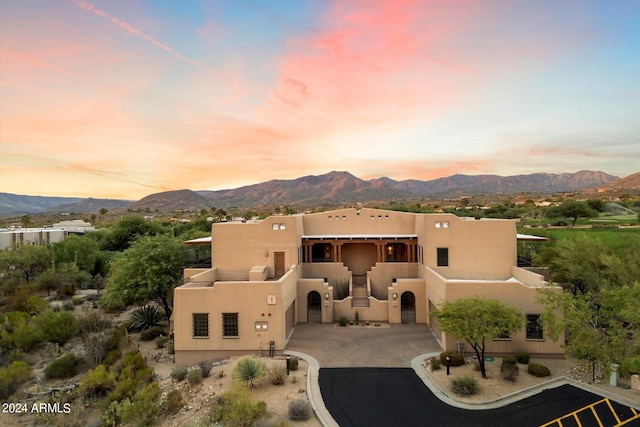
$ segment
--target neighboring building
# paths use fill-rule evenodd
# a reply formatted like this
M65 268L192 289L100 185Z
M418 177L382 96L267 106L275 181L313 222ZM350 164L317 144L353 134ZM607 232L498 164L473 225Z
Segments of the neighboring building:
M172 322L174 332L176 363L185 365L204 360L269 350L271 344L277 353L283 350L295 325L300 322L333 323L343 316L353 320L357 310L361 321L429 324L445 350L458 350L459 342L441 333L431 312L444 302L475 296L498 299L522 310L527 316L527 326L521 333L487 343L487 351L494 354L524 351L539 355L563 354L562 337L557 343L547 338L538 321L542 308L537 302L537 288L548 285L541 275L517 266L517 240L528 236L517 236L515 222L510 220L461 218L450 214L416 214L363 208L338 210L312 214L270 217L257 223L212 224L212 268L188 268L184 270L184 284L175 289Z
M13 249L27 245L46 245L59 242L63 240L70 234L82 234L96 229L89 224L81 220L75 220L73 221L65 221L57 223L50 227L36 228L23 228L19 226L13 226L8 229L0 229L0 250Z

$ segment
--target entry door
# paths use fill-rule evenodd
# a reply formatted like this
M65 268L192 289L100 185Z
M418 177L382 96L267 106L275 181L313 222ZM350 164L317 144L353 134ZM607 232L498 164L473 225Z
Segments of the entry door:
M285 253L283 252L274 252L274 273L275 277L281 277L285 272Z
M307 297L307 311L308 323L322 323L321 298L320 294L316 291L310 291Z
M404 292L401 297L401 324L416 324L415 301L415 295L411 292Z

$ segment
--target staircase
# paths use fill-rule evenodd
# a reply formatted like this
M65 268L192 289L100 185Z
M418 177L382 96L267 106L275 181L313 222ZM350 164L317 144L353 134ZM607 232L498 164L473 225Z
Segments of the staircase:
M370 303L369 298L367 294L367 285L355 285L354 283L352 290L352 307L370 307Z

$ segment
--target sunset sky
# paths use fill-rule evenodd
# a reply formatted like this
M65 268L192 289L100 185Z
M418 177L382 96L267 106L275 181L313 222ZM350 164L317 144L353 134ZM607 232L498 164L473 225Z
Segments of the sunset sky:
M1 0L0 5L0 191L16 194L136 199L161 191L188 188L194 190L233 188L273 179L289 179L344 169L361 178L431 179L458 173L507 175L598 170L622 177L640 171L640 0L428 0L418 1L326 0L213 1L108 0Z

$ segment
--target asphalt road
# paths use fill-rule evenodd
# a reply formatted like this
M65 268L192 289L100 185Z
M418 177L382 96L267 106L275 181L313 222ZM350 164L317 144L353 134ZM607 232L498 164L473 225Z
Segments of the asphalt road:
M417 427L421 426L438 427L463 427L467 426L482 427L519 427L538 426L598 401L601 397L568 385L544 391L534 396L498 409L482 410L469 410L452 407L439 400L424 384L411 368L321 368L319 375L319 385L325 405L340 427ZM595 418L589 410L579 416L582 427L599 426ZM627 407L611 402L621 421L631 417L631 412ZM615 425L606 421L614 418L609 410L597 408L598 413L605 426ZM639 427L639 419L626 423L625 427ZM573 420L563 421L563 426L578 425Z

